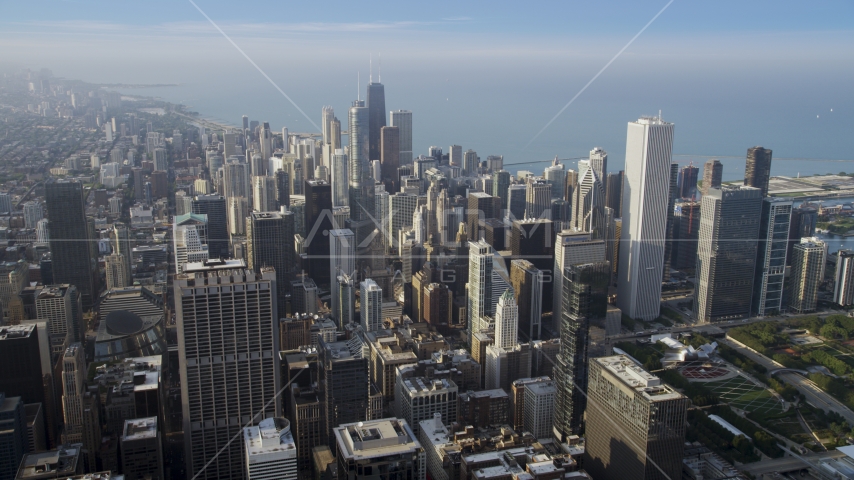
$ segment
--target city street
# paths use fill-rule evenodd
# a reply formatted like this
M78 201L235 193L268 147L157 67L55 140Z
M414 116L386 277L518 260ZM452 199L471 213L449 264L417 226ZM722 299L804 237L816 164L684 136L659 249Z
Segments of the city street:
M808 468L801 459L793 457L784 457L779 459L764 460L740 466L739 470L749 473L758 478L762 475L778 472L781 473L786 473ZM840 458L846 456L842 452L834 450L808 455L802 457L811 462L816 462L820 459L825 458Z

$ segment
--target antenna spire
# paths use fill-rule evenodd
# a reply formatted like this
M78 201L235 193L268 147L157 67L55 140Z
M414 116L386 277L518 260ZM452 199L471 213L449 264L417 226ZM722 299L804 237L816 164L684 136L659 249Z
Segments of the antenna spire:
M659 111L658 120L661 121L662 114L661 109Z
M378 77L378 82L381 83L381 53L378 54L379 58Z
M372 52L369 57L369 83L373 83L372 80Z
M360 72L357 72L357 101L360 101Z

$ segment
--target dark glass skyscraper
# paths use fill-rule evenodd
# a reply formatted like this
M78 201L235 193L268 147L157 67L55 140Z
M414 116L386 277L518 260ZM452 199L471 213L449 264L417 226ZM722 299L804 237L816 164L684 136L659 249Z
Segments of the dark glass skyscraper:
M622 191L624 171L620 171L616 173L608 173L607 176L605 188L606 203L605 207L613 209L614 218L622 218Z
M55 283L66 283L75 285L80 293L84 308L90 308L96 295L87 219L85 213L85 205L82 183L60 181L47 184L45 188L46 205L50 218L50 246L53 262L53 275Z
M386 126L384 85L380 83L369 82L367 89L367 107L369 111L369 156L368 160L380 160L381 138L381 129Z
M348 342L326 342L319 338L318 355L318 382L324 418L323 438L330 444L334 444L333 429L342 424L353 423L366 420L368 408L369 384L368 360L362 357L361 349L351 351Z
M290 206L290 197L291 181L289 173L283 170L279 170L275 172L276 186L276 193L277 203L279 207L284 206Z
M509 197L508 192L510 184L510 173L504 170L495 171L492 176L493 182L492 196L500 199L501 212L498 213L499 218L504 218L505 216L503 212L508 208L508 199Z
M700 202L683 202L681 205L680 217L679 221L678 250L675 255L676 261L675 268L693 273L696 266L698 236L700 221Z
M587 351L589 340L589 326L591 321L601 320L605 318L607 309L607 295L611 274L610 263L608 261L573 265L563 271L562 305L560 323L560 348L555 374L557 389L555 407L554 430L562 437L579 434L583 425L583 416L586 405L587 379Z
M227 229L227 225L226 202L225 197L218 195L197 195L192 203L192 213L200 214L204 214L208 216L208 240L209 258L229 258L229 237Z
M767 196L768 194L772 156L772 150L759 146L748 148L746 161L744 185L759 188L762 192L763 197Z
M308 268L309 274L316 284L326 286L330 285L329 252L329 233L333 228L333 212L331 186L328 182L321 180L313 180L305 182L305 205L304 222L306 233L305 244L309 263Z
M702 199L696 274L697 278L694 305L694 314L698 321L704 323L746 318L750 315L762 202L761 190L747 186L725 187L721 189L711 189Z
M286 295L290 287L294 263L294 218L293 213L265 212L251 212L246 221L247 243L247 263L249 269L259 271L261 267L272 267L276 270L277 282L277 303L279 312L286 313Z
M679 173L678 184L680 198L692 198L696 192L698 178L699 168L692 165L689 165L682 168Z
M667 210L665 237L665 250L663 274L663 281L666 282L670 280L671 259L672 251L674 247L674 215L675 201L678 196L678 184L679 168L677 163L670 163L669 192Z
M495 206L495 202L492 196L483 192L471 192L468 197L468 206L465 213L466 219L466 228L470 239L476 240L481 238L479 222L490 218L496 218Z
M718 159L709 159L704 166L704 171L703 182L700 189L701 195L706 195L710 188L717 188L721 187L723 166Z

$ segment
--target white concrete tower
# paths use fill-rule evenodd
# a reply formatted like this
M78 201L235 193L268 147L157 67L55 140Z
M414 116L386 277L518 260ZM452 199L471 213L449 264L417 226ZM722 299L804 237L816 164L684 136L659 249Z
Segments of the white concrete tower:
M511 349L516 346L518 339L517 328L518 330L518 307L512 289L506 289L502 294L498 302L495 312L495 345L500 348Z
M661 276L664 266L665 241L669 192L669 181L674 125L663 121L658 117L644 117L628 124L622 212L622 228L618 277L618 306L623 313L634 319L653 320L660 314Z

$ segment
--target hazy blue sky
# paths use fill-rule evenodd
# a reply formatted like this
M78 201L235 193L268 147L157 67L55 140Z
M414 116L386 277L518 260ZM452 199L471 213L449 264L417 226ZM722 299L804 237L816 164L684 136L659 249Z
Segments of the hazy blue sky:
M664 118L676 123L675 154L743 155L746 148L758 144L775 149L775 157L854 158L854 94L854 2L734 1L704 2L676 0L535 143L525 149L529 141L576 92L668 2L638 2L337 2L290 3L259 0L248 3L197 0L197 4L318 123L321 105L332 105L342 121L356 93L356 72L367 82L369 54L374 53L374 75L381 52L387 108L414 110L416 153L426 153L427 146L459 144L482 155L504 154L507 163L583 155L597 144L610 152L612 170L623 163L626 122L663 109ZM302 132L313 128L187 1L128 2L69 0L56 2L0 2L0 69L49 67L57 75L94 82L181 83L181 87L143 92L190 105L204 114L237 123L242 114Z

